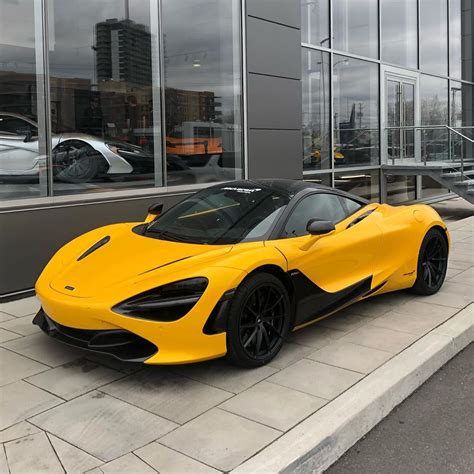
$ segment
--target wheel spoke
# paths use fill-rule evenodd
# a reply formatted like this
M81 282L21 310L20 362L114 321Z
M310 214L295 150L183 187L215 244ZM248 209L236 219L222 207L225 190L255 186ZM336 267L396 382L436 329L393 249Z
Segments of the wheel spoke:
M267 312L272 310L273 309L282 301L283 297L281 294L274 303L270 307L265 309L263 312L263 314L267 313Z
M276 334L277 334L279 338L281 338L283 337L279 331L271 324L269 322L265 321L264 324L266 324L269 328L270 329Z
M263 331L259 328L257 328L257 335L255 349L255 355L257 355L260 353L263 339L262 332Z
M267 330L263 324L261 327L261 331L263 334L263 335L267 349L269 350L271 349L271 345L269 335L267 331Z
M258 330L257 326L254 330L243 345L244 348L248 348L247 347L253 340L257 334Z

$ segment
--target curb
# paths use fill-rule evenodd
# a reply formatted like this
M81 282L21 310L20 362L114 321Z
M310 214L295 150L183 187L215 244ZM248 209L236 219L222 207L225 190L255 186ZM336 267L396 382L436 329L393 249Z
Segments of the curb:
M448 361L474 340L474 302L430 332L349 389L264 449L232 471L232 473L321 473L331 465L346 451L385 417L399 404Z

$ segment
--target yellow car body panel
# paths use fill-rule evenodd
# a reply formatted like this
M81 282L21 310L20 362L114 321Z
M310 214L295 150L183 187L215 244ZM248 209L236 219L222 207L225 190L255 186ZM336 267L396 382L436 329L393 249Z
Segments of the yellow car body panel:
M96 229L77 238L60 249L44 269L36 284L36 292L45 313L55 322L65 327L83 330L103 330L124 329L156 345L158 351L143 362L150 364L175 364L201 361L222 356L226 354L226 333L206 334L203 329L210 316L225 293L236 289L249 274L265 267L289 275L295 271L300 272L315 285L328 294L335 294L362 281L370 281L370 291L350 302L372 295L412 287L416 279L418 255L423 238L431 227L437 226L443 229L449 239L445 224L433 209L426 205L393 206L371 203L335 225L335 231L323 236L306 235L299 237L224 245L189 244L148 238L132 231L139 223L116 224ZM118 313L113 307L136 295L169 283L197 277L207 278L208 286L193 308L178 320L166 322L143 319ZM83 259L78 258L104 236L110 236L110 242ZM355 225L350 225L357 217L370 211L369 215ZM322 318L318 316L301 324L296 324L297 328Z

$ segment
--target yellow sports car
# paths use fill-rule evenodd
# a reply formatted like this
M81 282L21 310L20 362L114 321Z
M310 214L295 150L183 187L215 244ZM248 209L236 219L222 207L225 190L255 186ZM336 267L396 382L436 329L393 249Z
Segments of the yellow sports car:
M174 364L201 361L227 355L230 361L241 366L254 367L267 363L279 352L289 332L323 318L356 301L395 290L408 289L423 295L433 294L441 287L446 275L449 239L446 226L436 211L427 205L393 206L368 201L344 192L307 182L286 180L250 180L220 184L198 192L163 213L160 205L151 206L146 221L105 226L82 235L61 248L47 265L36 284L36 292L43 306L33 321L48 334L65 343L114 356L122 360L141 361L147 364Z

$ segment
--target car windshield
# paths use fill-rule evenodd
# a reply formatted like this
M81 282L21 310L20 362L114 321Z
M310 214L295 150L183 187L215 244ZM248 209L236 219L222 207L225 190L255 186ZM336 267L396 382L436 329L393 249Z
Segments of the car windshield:
M144 235L161 239L188 243L211 244L232 244L242 242L262 240L285 207L289 201L290 197L265 188L252 185L241 186L225 185L220 188L212 188L201 191L178 204L149 224L145 231Z

